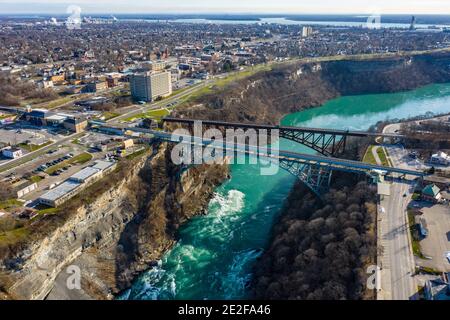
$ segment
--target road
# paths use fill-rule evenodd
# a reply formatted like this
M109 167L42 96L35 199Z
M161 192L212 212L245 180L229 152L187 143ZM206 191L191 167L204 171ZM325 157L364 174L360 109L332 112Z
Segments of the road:
M2 172L10 170L14 168L19 165L23 164L31 160L40 155L44 154L56 146L73 140L80 137L85 133L83 131L82 133L78 133L68 136L56 141L51 144L33 152L26 154L22 157L9 161L0 165L0 172Z
M166 105L172 103L189 96L196 91L202 88L213 84L213 80L207 80L199 84L195 85L181 92L161 101L146 105L133 105L125 108L122 110L131 110L107 121L106 122L110 124L114 124L137 115L156 109L162 108Z
M407 220L407 214L406 209L411 197L409 190L411 186L394 182L391 186L391 195L383 199L380 203L385 212L380 214L382 217L379 226L381 229L381 244L383 247L383 255L381 259L381 274L382 286L381 299L390 300L408 300L412 299L417 291L417 286L414 277L415 264L410 243L409 230ZM407 194L406 198L403 194Z
M417 292L417 284L414 276L415 266L415 262L411 245L407 214L407 208L412 196L414 185L402 184L393 182L390 188L390 196L381 197L380 206L382 209L379 213L378 225L379 231L379 244L383 249L382 254L379 255L379 263L381 268L381 292L379 292L378 299L389 300L407 300L414 299ZM385 146L388 153L394 166L400 168L411 169L413 170L417 168L409 164L406 150L401 145ZM398 130L395 124L385 128L386 133Z

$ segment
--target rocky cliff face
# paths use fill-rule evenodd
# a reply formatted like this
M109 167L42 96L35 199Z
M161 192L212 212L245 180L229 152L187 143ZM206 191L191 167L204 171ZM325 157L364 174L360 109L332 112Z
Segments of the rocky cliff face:
M150 157L146 156L133 164L124 178L89 204L80 206L70 214L62 225L15 256L15 269L21 271L9 274L7 293L9 298L28 299L42 299L47 296L52 299L71 298L83 299L94 298L112 298L114 294L127 287L136 274L145 269L171 247L175 240L175 232L184 221L197 214L201 214L206 206L214 187L227 178L228 172L225 165L216 165L205 167L194 167L182 172L170 162L168 145L163 144ZM66 286L67 270L68 266L74 266L81 271L81 290L69 291Z
M269 123L276 124L284 115L321 105L331 99L344 95L398 92L417 88L421 86L433 83L442 83L450 81L450 53L429 55L421 55L409 57L354 61L348 60L324 62L320 63L295 63L259 73L246 79L236 82L216 93L197 99L184 109L179 111L177 115L199 119L226 120L231 121Z

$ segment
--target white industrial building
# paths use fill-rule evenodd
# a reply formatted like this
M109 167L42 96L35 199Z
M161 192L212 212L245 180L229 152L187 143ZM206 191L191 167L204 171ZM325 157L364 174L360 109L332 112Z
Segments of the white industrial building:
M430 163L432 164L441 165L445 166L450 165L450 156L444 152L441 151L437 153L432 155L430 159Z
M106 161L97 161L93 166L87 167L74 174L67 180L56 188L51 190L39 198L39 203L52 207L58 207L63 203L76 195L81 191L94 183L116 168L117 163Z
M23 155L23 153L21 149L11 147L7 147L1 150L4 157L12 159L16 159L22 157Z

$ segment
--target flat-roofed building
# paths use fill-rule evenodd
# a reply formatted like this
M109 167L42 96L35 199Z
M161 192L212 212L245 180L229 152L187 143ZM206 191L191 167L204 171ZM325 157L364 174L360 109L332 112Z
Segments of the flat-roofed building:
M63 123L65 128L73 132L78 133L84 131L88 125L88 124L87 120L83 117L68 117Z
M109 173L109 172L114 170L117 166L117 163L115 162L98 160L92 167L92 168L101 170L103 175Z
M80 183L89 183L99 178L101 178L102 174L101 170L95 168L89 167L87 167L78 172L70 177L69 180L72 181Z
M62 184L43 195L38 199L39 203L53 207L57 207L77 194L81 191L94 183L116 168L117 164L114 162L98 160L93 166L84 168L72 176Z
M29 182L22 183L14 187L17 195L18 200L19 199L31 192L37 189L38 186L37 183L28 181Z
M21 149L12 147L7 147L2 150L2 153L5 158L16 159L22 157L23 153Z
M90 83L89 83L85 86L84 91L86 92L93 93L106 90L107 88L108 90L108 83L105 81L95 81Z
M39 199L39 203L52 207L56 207L73 197L80 191L82 184L74 181L68 180L40 197Z
M139 101L144 101L149 102L160 97L164 97L168 96L172 94L172 88L171 73L166 71L164 72L155 72L157 73L147 72L134 74L130 76L130 87L132 96L134 100Z

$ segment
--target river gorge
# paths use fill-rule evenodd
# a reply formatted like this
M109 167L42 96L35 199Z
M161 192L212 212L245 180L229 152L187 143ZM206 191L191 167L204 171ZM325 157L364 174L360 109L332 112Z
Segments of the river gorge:
M231 168L231 179L216 189L214 196L208 205L207 215L194 218L181 228L178 241L174 248L168 252L156 266L147 271L136 280L132 288L123 293L122 298L135 299L242 299L251 298L247 289L252 277L252 271L257 260L270 241L272 228L295 181L294 177L281 170L275 176L261 176L259 166L233 164ZM357 130L365 130L381 121L402 120L419 116L450 113L450 84L433 84L415 90L399 93L346 96L332 100L319 107L287 115L280 122L284 125ZM279 148L311 153L311 150L283 139Z
M289 204L285 200L298 189L295 178L281 169L274 176L261 176L259 165L204 165L182 172L170 160L170 146L156 143L142 157L128 161L104 183L99 183L72 200L70 206L63 206L58 213L33 224L30 239L0 249L1 262L4 272L0 273L0 294L4 292L8 298L41 299L47 297L64 298L65 267L74 263L81 268L83 292L73 298L124 299L248 299L254 297L252 282L260 261L265 261L277 236L276 227ZM424 115L450 112L450 53L381 59L332 61L317 63L298 62L274 67L234 82L223 88L212 88L212 93L197 98L176 110L173 116L217 120L345 129L365 130L381 121L409 118ZM282 139L279 148L305 152L313 151Z

